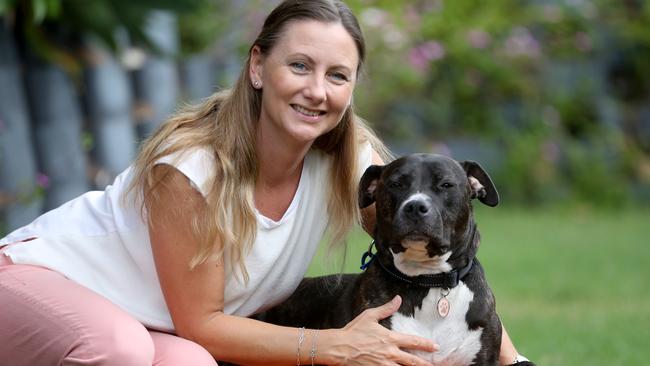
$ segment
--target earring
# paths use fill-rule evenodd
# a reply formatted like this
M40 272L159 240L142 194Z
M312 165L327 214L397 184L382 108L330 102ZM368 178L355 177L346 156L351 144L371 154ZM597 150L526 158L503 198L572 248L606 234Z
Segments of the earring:
M261 82L259 80L255 80L253 84L254 88L259 89L261 86Z

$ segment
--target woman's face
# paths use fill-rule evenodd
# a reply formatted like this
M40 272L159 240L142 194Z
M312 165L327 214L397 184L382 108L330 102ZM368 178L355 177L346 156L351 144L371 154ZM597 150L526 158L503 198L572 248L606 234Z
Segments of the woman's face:
M310 20L289 22L275 45L267 55L262 55L258 47L254 47L251 54L251 78L253 82L260 81L262 92L262 104L258 130L263 141L303 146L311 144L316 138L328 132L336 126L350 103L355 83L359 56L354 40L340 23L328 23Z

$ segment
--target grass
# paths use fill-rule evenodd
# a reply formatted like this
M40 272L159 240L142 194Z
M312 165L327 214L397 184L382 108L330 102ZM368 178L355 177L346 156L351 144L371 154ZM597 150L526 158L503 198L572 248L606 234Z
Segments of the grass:
M489 281L496 296L499 314L519 351L541 365L632 365L645 364L650 356L648 345L650 338L650 241L645 231L650 225L650 209L598 210L579 208L528 209L507 207L488 208L477 207L476 216L482 236L479 257L486 270ZM349 239L348 257L343 266L345 272L359 272L359 259L371 240L363 233L357 230ZM330 261L322 250L311 264L309 274L314 275L336 272L342 267L341 261Z

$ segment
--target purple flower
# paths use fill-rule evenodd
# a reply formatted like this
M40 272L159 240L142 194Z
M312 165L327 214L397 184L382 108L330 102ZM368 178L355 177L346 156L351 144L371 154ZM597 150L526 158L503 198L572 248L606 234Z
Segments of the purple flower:
M50 184L50 180L48 176L47 175L42 173L38 173L36 177L36 185L42 188L48 188Z
M468 32L466 37L468 42L473 48L480 49L484 49L489 46L491 42L491 38L490 34L482 30L474 29Z
M439 42L435 41L428 41L416 47L411 49L409 53L409 60L412 66L417 70L421 72L426 72L431 61L434 61L442 59L446 53L444 48Z
M526 27L517 27L512 30L510 36L506 39L505 46L505 53L510 56L514 57L523 56L534 58L539 56L541 52L539 43Z

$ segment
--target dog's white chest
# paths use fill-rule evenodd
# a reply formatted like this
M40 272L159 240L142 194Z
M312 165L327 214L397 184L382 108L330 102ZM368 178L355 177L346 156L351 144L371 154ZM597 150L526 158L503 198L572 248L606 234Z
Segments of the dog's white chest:
M481 347L480 340L482 329L470 330L466 322L466 315L470 304L474 297L474 293L461 281L458 286L451 290L447 296L450 306L448 315L444 318L439 315L437 304L441 296L441 290L437 288L432 288L424 299L421 308L416 307L414 315L409 317L396 313L391 317L392 329L399 332L421 336L432 340L440 346L439 351L434 353L414 352L419 356L437 366L470 365Z

